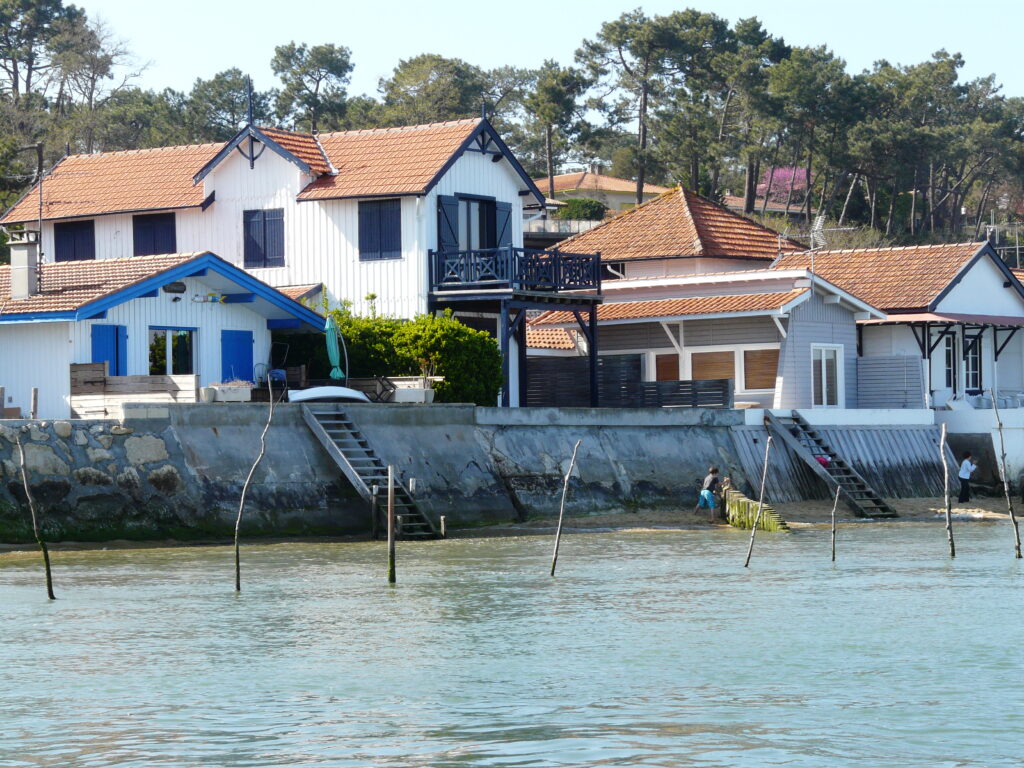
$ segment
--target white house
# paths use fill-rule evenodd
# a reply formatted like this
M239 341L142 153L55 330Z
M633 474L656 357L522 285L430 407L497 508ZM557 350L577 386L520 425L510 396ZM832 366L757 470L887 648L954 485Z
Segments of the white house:
M522 207L526 197L543 203L542 195L486 119L473 119L419 126L313 135L247 125L228 143L67 156L0 219L0 225L41 229L41 264L135 258L153 254L209 252L290 295L318 300L320 291L331 305L347 300L358 313L368 311L372 294L376 311L402 318L450 307L467 322L500 335L506 363L505 403L518 401L522 318L536 293L550 301L564 287L593 289L591 297L570 299L584 313L600 300L597 258L547 258L522 249Z
M211 253L156 255L112 259L33 264L34 242L12 244L12 266L0 266L0 384L5 390L5 407L29 415L32 388L38 389L38 417L66 418L72 415L72 365L83 363L105 363L110 377L151 377L155 381L166 381L168 377L189 377L192 400L196 387L229 380L256 380L260 366L268 364L272 329L323 329L323 317Z

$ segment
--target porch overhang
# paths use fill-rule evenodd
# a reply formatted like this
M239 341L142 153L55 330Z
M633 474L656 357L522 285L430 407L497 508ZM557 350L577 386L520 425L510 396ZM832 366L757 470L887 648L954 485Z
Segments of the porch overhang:
M883 319L871 319L858 321L863 325L888 325L933 323L939 325L957 325L990 326L1009 328L1024 327L1024 317L979 314L945 313L921 312L922 313L891 314Z

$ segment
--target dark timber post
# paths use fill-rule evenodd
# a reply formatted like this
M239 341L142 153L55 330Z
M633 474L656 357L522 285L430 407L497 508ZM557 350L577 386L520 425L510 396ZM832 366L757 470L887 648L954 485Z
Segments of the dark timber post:
M388 554L387 581L392 584L396 582L396 578L395 517L395 498L394 469L392 465L388 465L387 472L387 546Z
M502 361L502 384L501 407L508 407L510 403L509 380L509 310L507 302L503 301L501 305L499 324L499 335L500 349Z
M522 308L519 311L518 324L516 328L516 337L518 349L517 361L518 367L518 403L521 408L527 406L527 384L526 371L528 363L527 358L527 331L525 314L526 310Z
M589 310L589 336L588 340L590 391L590 405L595 408L600 406L598 386L598 371L597 366L598 358L597 305L592 305Z

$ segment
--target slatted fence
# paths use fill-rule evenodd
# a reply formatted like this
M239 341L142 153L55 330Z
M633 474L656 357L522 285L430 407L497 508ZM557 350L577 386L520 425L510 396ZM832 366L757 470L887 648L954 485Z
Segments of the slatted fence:
M731 408L733 404L733 383L731 379L649 382L642 381L642 356L637 354L623 355L598 356L598 382L599 402L602 407L688 407ZM586 357L562 357L548 358L534 357L527 360L527 405L533 407L586 407L590 405L589 362Z
M71 364L71 418L81 419L100 418L123 418L123 404L127 402L168 403L196 402L198 398L198 377L194 375L156 376L106 376L107 363Z

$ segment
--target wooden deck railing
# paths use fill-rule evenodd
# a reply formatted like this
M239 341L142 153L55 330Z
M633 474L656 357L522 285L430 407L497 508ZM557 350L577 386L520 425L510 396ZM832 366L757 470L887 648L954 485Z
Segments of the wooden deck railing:
M601 290L600 254L576 254L505 246L498 248L440 252L431 250L429 254L431 267L431 289L435 292L462 290L508 288L515 290L553 292L568 290Z
M123 418L123 404L128 402L167 403L196 402L198 398L198 376L192 375L158 376L106 376L107 363L71 364L71 416L76 419L90 419Z

